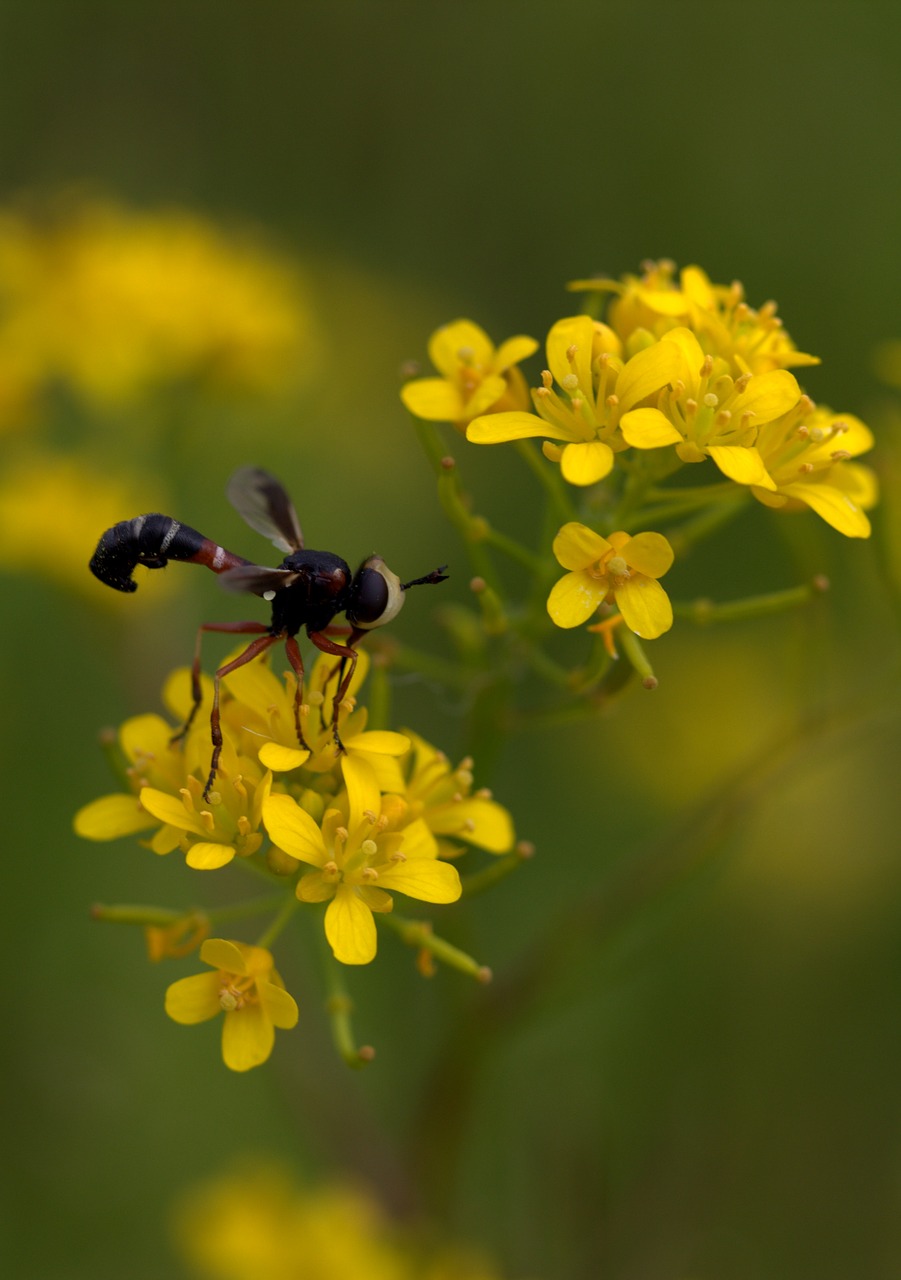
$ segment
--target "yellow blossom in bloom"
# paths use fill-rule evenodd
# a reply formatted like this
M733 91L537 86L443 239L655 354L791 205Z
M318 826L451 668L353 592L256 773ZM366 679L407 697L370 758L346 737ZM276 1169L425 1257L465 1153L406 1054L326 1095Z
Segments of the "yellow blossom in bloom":
M680 272L677 284L675 263L668 260L646 263L642 277L626 275L619 280L602 279L573 281L568 287L571 291L610 292L612 297L606 320L626 343L642 331L660 339L671 327L689 327L702 341L706 351L727 361L735 377L747 372L763 373L771 370L818 364L818 358L798 351L776 313L776 304L770 301L757 310L747 304L742 284L735 280L729 285L713 284L700 266L688 266Z
M774 487L755 445L761 427L789 411L802 396L795 377L784 369L756 375L746 373L734 380L725 369L722 361L705 354L693 332L683 327L667 332L657 345L672 353L668 385L658 398L656 407L642 406L623 415L620 425L624 439L636 449L653 449L674 445L682 462L699 462L709 456L726 476L740 484L756 484L767 489Z
M601 481L613 468L615 454L628 446L619 429L621 417L668 383L676 366L676 353L656 342L624 361L622 343L612 329L583 315L560 320L552 327L547 340L548 369L542 374L542 386L532 392L536 413L504 412L477 418L467 427L467 439L474 443L489 444L534 437L545 437L544 453L559 464L567 482L585 486Z
M849 537L868 537L872 527L864 511L875 505L878 497L876 478L871 469L849 460L873 448L873 432L861 421L851 414L835 414L824 408L816 407L804 396L794 411L762 427L757 445L770 484L752 485L751 492L766 506L790 509L805 504L838 531Z
M463 851L460 842L500 855L512 849L515 839L513 821L508 811L494 800L487 788L473 792L473 760L467 757L454 769L445 755L418 735L406 730L413 744L409 759L408 775L401 795L385 797L382 812L391 816L390 829L409 833L415 823L417 837L433 847L436 856L455 858Z
M208 939L201 947L200 958L215 971L185 978L173 983L166 992L165 1011L174 1021L188 1025L208 1020L221 1013L225 1015L222 1034L222 1055L226 1066L235 1071L245 1071L266 1061L274 1048L274 1028L291 1029L299 1019L297 1005L274 968L272 955L266 949L223 939Z
M404 404L414 416L429 421L452 422L461 432L473 418L485 413L495 413L527 406L529 402L527 386L517 364L534 353L538 345L531 337L519 336L506 340L496 349L485 331L471 320L459 319L436 330L429 340L429 359L443 377L414 379L403 386L400 393Z
M458 900L462 890L456 869L437 859L431 849L411 837L388 831L389 819L382 817L381 797L369 770L352 758L344 762L347 796L346 810L327 809L320 825L288 795L270 795L263 805L263 820L274 843L291 857L317 868L299 879L296 892L302 902L329 902L325 917L325 934L336 958L346 964L367 964L374 958L378 946L373 912L392 911L391 889L424 901L444 904Z
M239 756L226 738L213 791L208 803L201 798L211 754L208 714L210 681L204 680L205 697L191 730L184 740L173 741L174 728L158 715L143 715L124 722L118 738L126 764L126 792L102 797L83 807L75 817L75 831L85 838L104 841L157 828L147 844L157 855L181 848L192 868L206 870L224 866L236 856L250 856L260 848L264 839L260 831L262 803L271 785L271 774L263 770L255 759ZM191 704L188 672L182 668L167 682L165 698L178 723L183 723Z
M273 394L296 382L311 345L311 319L292 265L259 248L250 238L227 234L199 216L177 211L135 212L109 202L95 201L68 206L55 216L32 220L16 212L0 213L0 290L4 303L0 324L0 371L9 367L32 397L42 385L62 381L93 405L113 407L146 395L156 386L193 380L210 389Z
M673 552L667 540L659 533L647 532L632 536L624 532L614 532L606 539L583 524L571 522L562 527L554 540L553 551L560 564L569 571L553 588L547 602L548 612L557 626L571 628L585 622L604 601L616 603L628 627L642 639L657 638L672 626L673 616L669 599L657 580L665 574L673 563Z
M364 650L360 650L355 672L339 714L339 730L345 751L338 755L332 727L332 700L338 684L340 663L333 657L321 654L306 682L300 720L309 751L299 746L294 717L295 673L286 671L283 684L271 670L267 655L236 670L223 680L230 697L223 710L223 723L230 727L242 754L256 753L261 764L278 774L302 768L309 775L335 774L335 794L341 789L341 760L353 756L368 762L383 790L388 790L398 775L391 762L409 751L410 740L399 732L366 730L367 711L365 707L355 708L355 698L369 671L370 659Z

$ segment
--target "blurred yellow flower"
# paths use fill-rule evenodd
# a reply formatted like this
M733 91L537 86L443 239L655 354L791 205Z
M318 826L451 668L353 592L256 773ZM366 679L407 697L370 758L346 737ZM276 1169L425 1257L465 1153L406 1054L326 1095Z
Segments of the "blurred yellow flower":
M134 212L109 201L92 200L69 206L52 218L32 219L11 210L0 215L0 351L0 425L17 426L40 387L60 381L93 406L115 407L144 395L157 386L195 381L206 389L272 395L295 383L308 360L312 336L311 315L294 267L244 236L228 233L202 217L181 210Z
M221 1013L225 1015L222 1036L222 1053L225 1064L234 1071L245 1071L266 1061L274 1046L274 1028L292 1029L298 1021L297 1002L285 991L283 982L274 968L272 954L264 948L222 939L207 939L201 947L200 958L215 971L181 979L167 988L165 1004L167 1014L178 1023L190 1025L211 1019Z
M558 532L553 545L554 554L562 566L570 571L552 588L546 607L555 624L564 628L575 627L586 621L604 601L615 601L628 627L643 639L657 638L672 626L673 614L669 599L657 580L666 573L673 563L673 553L668 541L659 533L642 533L633 537L624 532L614 532L607 540L583 524L571 521Z
M194 1274L205 1280L498 1280L498 1273L484 1257L467 1248L432 1242L418 1225L403 1227L389 1221L373 1196L362 1189L333 1183L304 1187L279 1165L258 1163L245 1165L188 1191L179 1199L173 1220L176 1246Z
M85 458L34 448L12 457L7 456L0 477L0 565L83 593L114 609L118 606L111 592L102 590L86 568L101 529L115 525L124 511L135 510L140 505L139 486L125 477L102 471ZM151 489L162 504L164 499L149 475L144 480L144 498Z
M507 340L496 349L487 334L471 320L459 319L436 330L429 340L429 354L433 365L443 376L439 378L420 378L408 382L401 388L401 399L414 416L430 421L451 422L462 432L471 420L480 415L527 407L529 402L528 388L517 365L536 351L538 343L530 337L518 336Z

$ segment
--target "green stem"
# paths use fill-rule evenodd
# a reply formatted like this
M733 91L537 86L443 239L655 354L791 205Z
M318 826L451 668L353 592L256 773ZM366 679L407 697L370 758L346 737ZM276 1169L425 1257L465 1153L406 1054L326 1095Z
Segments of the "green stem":
M560 520L564 523L576 519L575 510L570 500L569 493L556 464L550 464L536 448L530 440L515 441L516 450L545 491Z
M380 925L392 931L407 945L427 952L436 959L474 978L483 984L491 980L491 971L466 953L433 933L431 923L398 916L392 913L381 913L376 917Z
M533 853L530 845L518 846L513 852L494 858L491 862L479 871L461 878L463 898L474 896L495 885L521 866Z
M762 617L777 613L809 603L824 591L828 585L824 580L816 579L812 582L784 590L760 595L732 602L715 603L708 599L699 599L690 603L673 603L674 614L700 625L722 622L731 622L748 618Z
M371 1062L375 1056L375 1050L369 1045L357 1046L351 1019L354 1006L346 987L341 966L328 951L325 955L325 975L328 994L325 1007L329 1018L334 1044L340 1056L350 1068L359 1069Z
M259 938L256 945L263 948L270 948L300 905L300 901L297 898L292 887L289 898L283 900L281 908L269 926Z

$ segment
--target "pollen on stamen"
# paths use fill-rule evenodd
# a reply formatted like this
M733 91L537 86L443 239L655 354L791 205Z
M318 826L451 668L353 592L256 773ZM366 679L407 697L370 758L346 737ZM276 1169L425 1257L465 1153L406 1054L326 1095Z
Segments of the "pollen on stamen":
M462 830L470 834L474 832L476 828L476 824L474 818L467 818L462 825Z
M736 379L734 383L734 389L736 393L740 394L744 392L748 386L753 376L750 372L746 372Z
M732 417L731 411L727 410L721 410L716 416L715 422L718 426L725 427L731 423Z
M179 794L181 795L184 807L189 813L193 813L195 810L194 797L188 787L179 788Z
M338 878L339 874L339 869L337 863L331 859L322 866L322 874L326 879L333 880Z
M549 390L553 385L553 376L549 370L546 369L542 371L541 376L543 387Z
M249 819L244 815L240 815L237 821L237 828L239 833L242 837L249 835L252 829Z
M365 819L372 825L376 823L378 815L372 809L367 809L362 811Z
M713 357L709 354L705 355L699 374L703 378L709 378L713 370Z
M484 787L474 793L476 798L483 800L491 800L493 797L493 793L490 788Z
M571 344L566 351L566 358L571 365L575 360L579 349L577 344Z
M740 420L740 426L744 429L749 428L752 424L752 420L756 417L756 413L751 410L745 410L742 414Z
M334 829L334 838L336 842L345 842L348 838L348 832L347 827L339 826Z
M853 455L847 449L837 449L830 452L830 457L836 461L847 460Z
M398 850L390 855L389 860L390 861L396 864L401 864L407 861L406 855L402 851Z
M800 464L798 469L800 473L808 474L814 471L814 464L809 462L804 463Z
M207 809L200 812L199 817L202 823L206 828L208 832L212 833L215 829L215 820L211 811ZM218 793L211 793L210 799L214 804L213 796Z
M605 403L606 406L611 409L615 409L619 404L619 398L614 392L606 398Z
M371 881L375 881L379 878L377 869L373 867L366 867L361 870L361 875L364 880Z
M219 1002L221 1009L225 1012L232 1012L240 1008L243 1002L240 995L232 989L225 987L220 990L219 997Z

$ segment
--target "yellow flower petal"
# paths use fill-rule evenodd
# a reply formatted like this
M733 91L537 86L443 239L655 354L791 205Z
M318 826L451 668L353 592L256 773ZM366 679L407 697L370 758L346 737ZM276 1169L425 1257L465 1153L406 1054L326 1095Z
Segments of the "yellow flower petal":
M467 418L473 418L484 413L504 395L507 389L507 383L503 376L498 374L485 376L469 398L464 403L464 410L461 416Z
M641 638L654 639L672 627L673 616L671 604L665 591L655 580L639 575L617 587L615 593L616 602L628 627Z
M497 373L502 373L513 365L518 364L532 355L539 348L537 341L525 335L517 335L501 343L494 355L492 366Z
M756 447L726 446L711 446L708 450L709 455L723 474L737 483L747 485L755 485L761 488L775 490L777 486L770 476Z
M342 884L338 886L335 896L326 911L325 922L326 936L336 958L344 964L367 964L375 957L377 948L376 928L371 910L365 905L350 886Z
M554 585L547 602L547 610L555 624L562 628L571 628L579 625L587 620L597 608L607 593L610 585L605 582L600 582L583 571L568 573Z
M186 855L187 865L196 870L211 870L221 868L233 860L237 853L233 846L224 843L199 841L192 844Z
M867 516L848 494L826 482L818 483L796 483L780 486L780 492L803 502L840 533L850 537L868 538L871 533L871 525Z
M74 817L74 831L81 837L97 841L107 841L149 829L157 825L157 820L140 805L136 796L124 794L114 794L97 799L82 807Z
M565 568L573 570L584 569L598 560L611 549L611 544L600 535L582 523L573 521L561 527L554 539L553 552L559 563Z
M222 1056L226 1066L235 1071L242 1072L264 1063L271 1054L274 1043L274 1028L264 1009L259 1004L251 1004L230 1012L225 1015L222 1034Z
M289 771L302 765L310 756L309 750L298 747L292 748L271 741L266 743L260 748L259 755L260 763L275 772Z
M458 872L451 864L437 859L409 859L405 862L395 864L390 870L379 869L379 886L385 889L397 891L414 898L434 903L450 903L459 899L462 889Z
M191 1025L205 1021L221 1013L219 998L219 978L217 973L211 972L191 976L180 980L170 985L166 992L165 1001L165 1012L175 1021L184 1025Z
M629 445L641 449L651 449L681 443L683 438L681 434L672 422L658 409L647 407L633 410L623 415L619 424L623 437Z
M360 751L397 756L403 756L409 751L411 744L410 739L404 735L393 731L379 730L370 730L355 735L350 738L342 735L345 745L349 751Z
M464 402L459 390L454 384L442 378L423 378L408 382L401 388L400 395L405 406L414 416L429 421L452 422L459 420L465 413Z
M480 417L469 423L466 432L467 439L471 442L479 444L491 444L540 436L563 440L570 440L569 433L538 416L520 411L510 411Z
M346 754L341 757L341 767L348 794L349 810L349 830L355 829L364 818L364 814L368 812L378 816L381 808L381 797L374 771L366 760L355 754Z
M291 856L315 866L322 866L328 857L320 828L315 822L289 795L270 795L263 805L263 820L272 841Z
M568 483L583 486L594 484L609 474L614 464L614 455L610 446L598 440L589 442L571 443L564 448L561 460L561 472Z
M447 377L456 376L463 358L482 368L490 367L494 353L493 344L484 330L472 320L461 318L440 327L431 336L428 346L429 357L434 367Z
M119 740L123 750L130 760L134 760L140 755L166 753L170 748L170 742L174 730L162 717L155 714L146 714L129 718L122 725L119 731Z
M452 835L489 852L500 854L508 851L513 846L515 835L512 820L508 811L496 802L476 796L472 796L456 803L430 813L429 818L432 831L437 835ZM405 828L403 850L409 859L411 852L408 837L409 828Z
M280 1029L291 1029L297 1024L299 1014L297 1003L291 995L282 987L260 978L256 984L256 989L265 1013L273 1024Z
M625 365L617 380L616 392L622 412L628 411L633 406L658 391L679 376L681 362L678 350L662 342L657 342L634 355Z
M208 834L207 829L196 814L187 810L180 796L175 796L145 786L140 793L141 804L156 818L181 830L200 835Z
M626 560L629 566L650 578L659 579L671 568L674 558L674 553L668 541L663 535L653 532L644 532L631 538L620 548L620 553Z
M558 385L563 386L566 378L575 373L583 391L592 387L591 363L593 354L594 322L588 315L562 318L552 326L547 339L547 349L548 367ZM573 360L568 359L567 355L574 347Z
M749 411L754 412L756 424L769 422L787 412L796 404L802 393L795 377L786 370L776 370L752 376L746 390L739 398L736 411L742 414Z
M216 938L207 940L201 945L200 956L203 961L224 972L246 976L250 971L248 967L249 953L263 950L226 939ZM271 967L271 956L268 965ZM269 952L263 952L267 957Z

